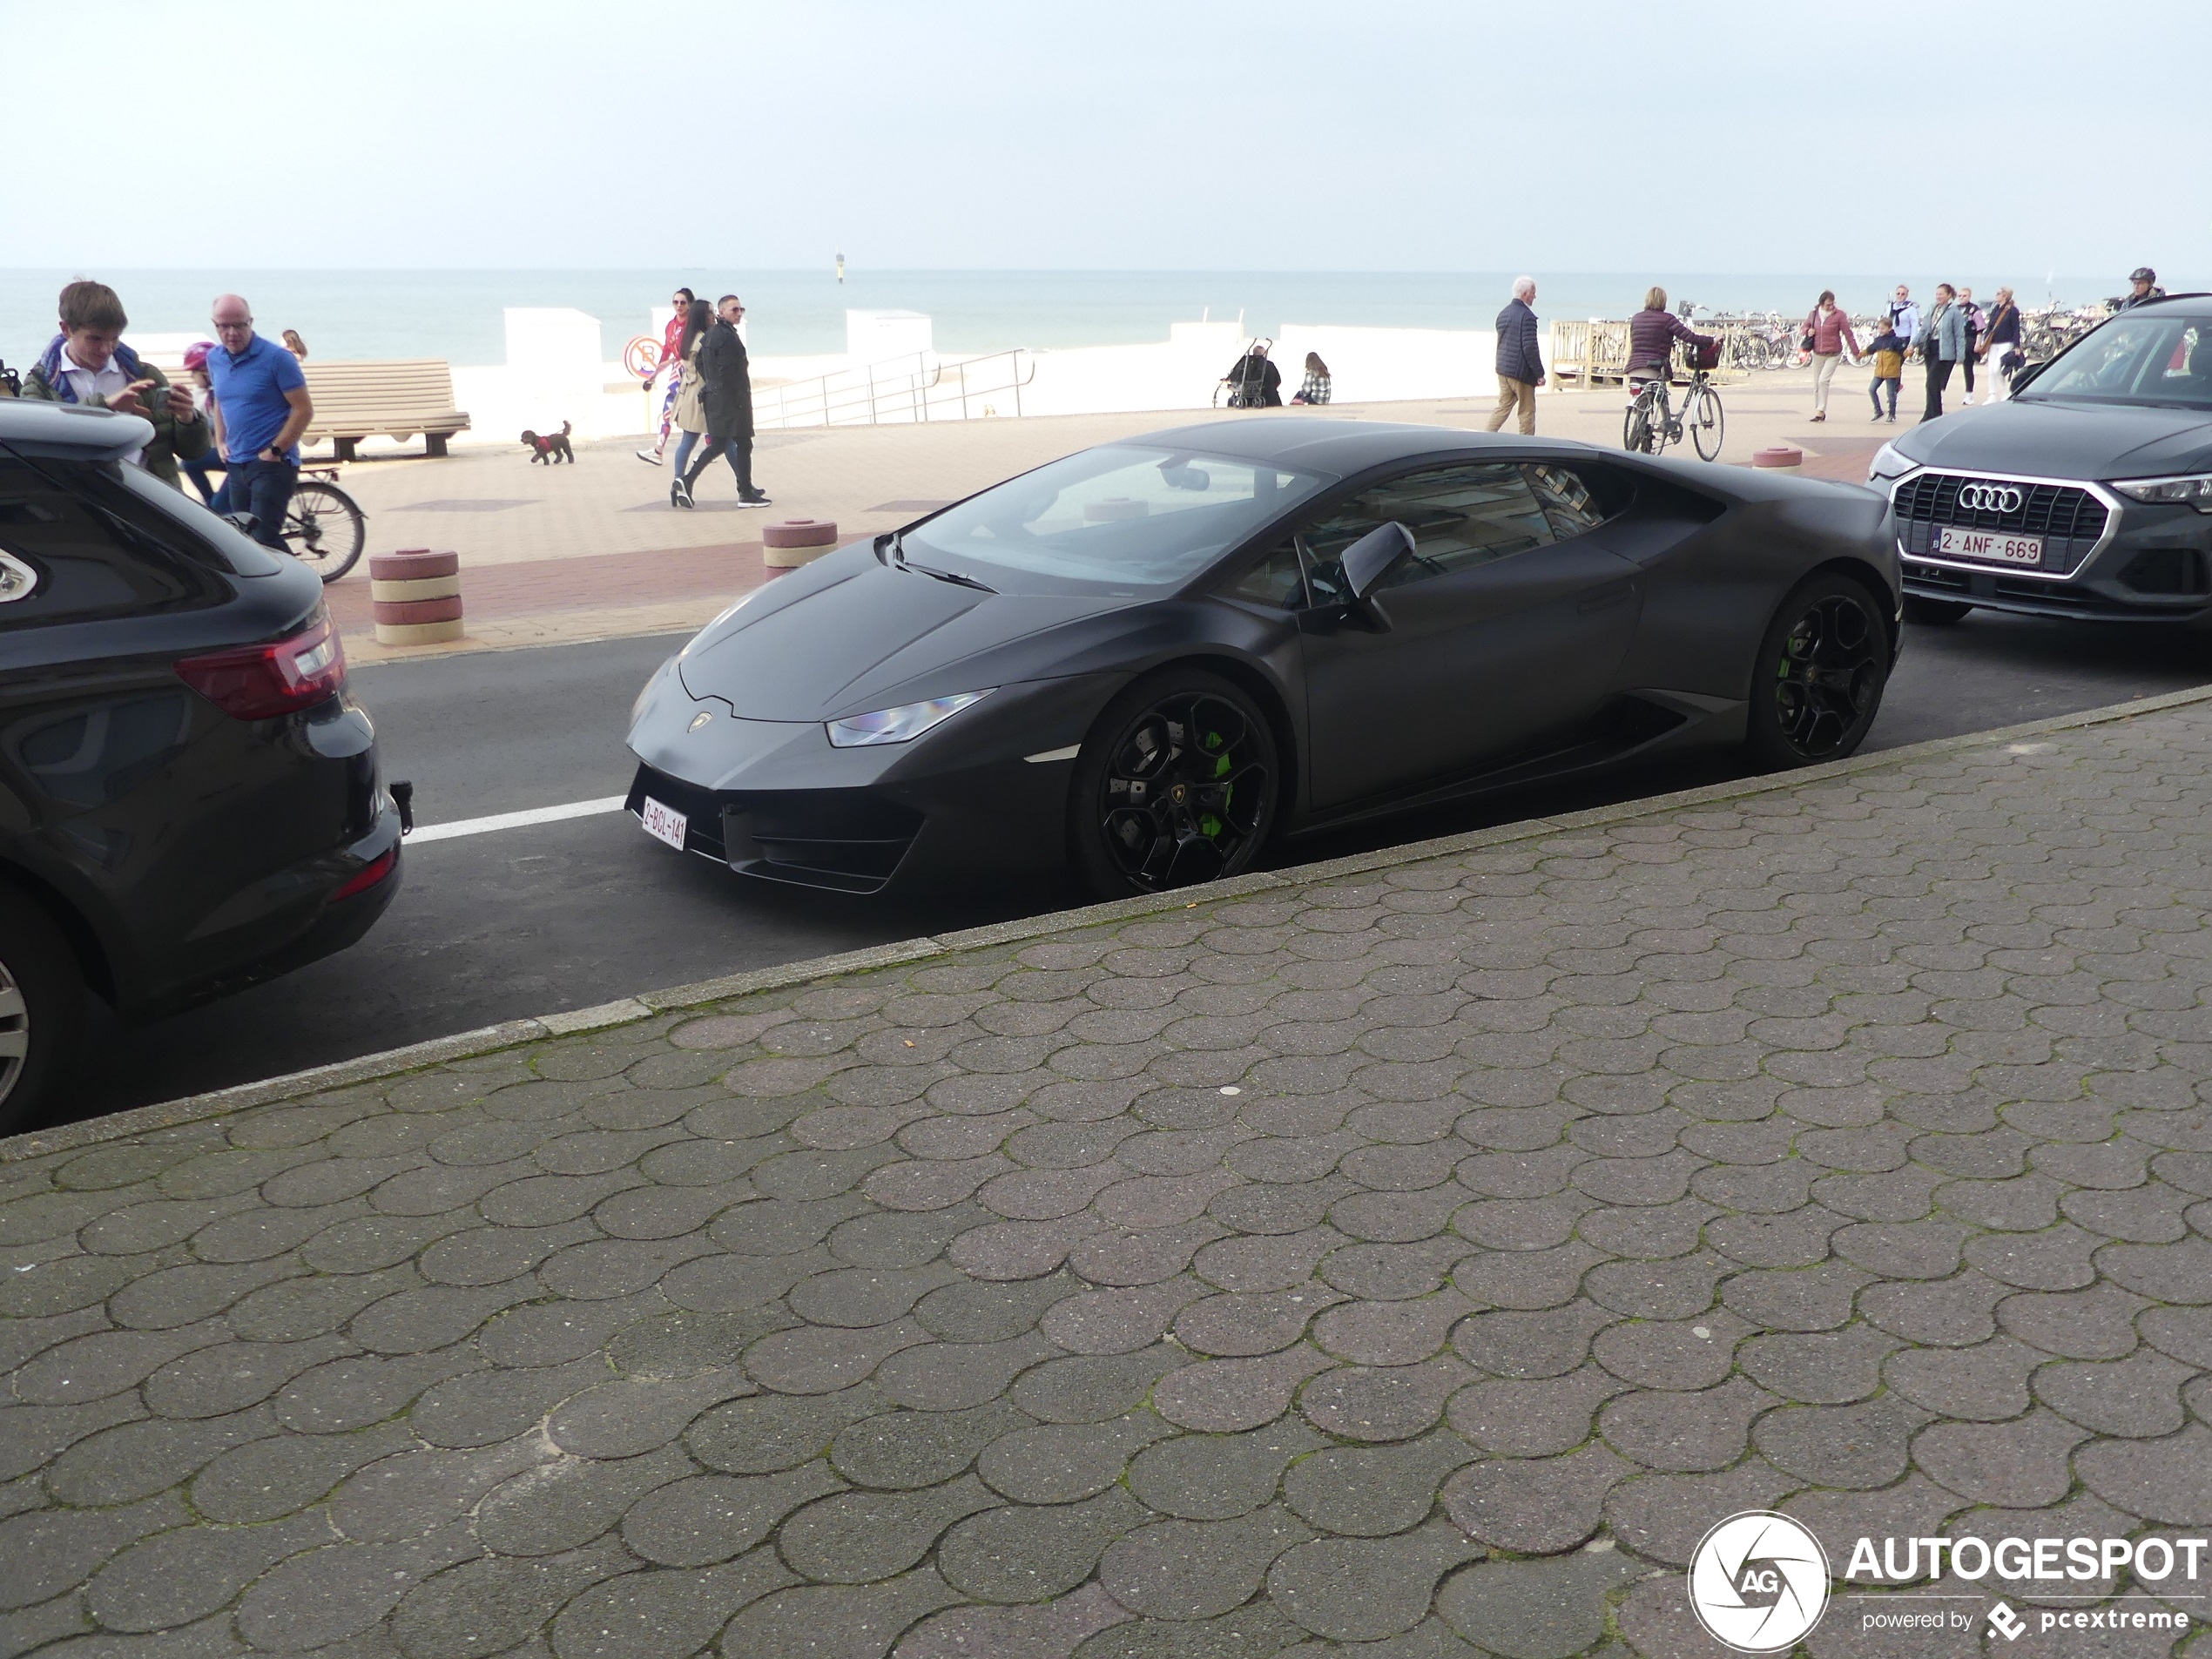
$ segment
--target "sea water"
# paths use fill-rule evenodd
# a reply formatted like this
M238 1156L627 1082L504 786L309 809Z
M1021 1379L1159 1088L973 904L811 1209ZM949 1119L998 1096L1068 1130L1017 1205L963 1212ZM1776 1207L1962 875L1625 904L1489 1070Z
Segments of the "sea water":
M792 355L843 352L846 308L907 309L930 315L938 352L965 356L1020 346L1043 349L1163 341L1173 321L1242 319L1249 334L1272 337L1286 323L1486 330L1509 296L1514 273L848 271L841 285L832 272L677 270L668 271L404 271L0 270L0 359L19 368L35 359L52 335L57 292L73 275L94 275L118 289L138 334L205 332L213 294L233 288L249 299L263 334L297 329L314 355L328 359L441 358L457 365L495 365L504 361L504 307L570 307L601 319L604 356L611 361L680 284L711 300L732 290L745 299L751 348L758 354ZM1803 315L1827 287L1853 312L1878 311L1899 277L1538 273L1537 313L1546 320L1629 316L1654 281L1666 287L1674 305ZM1966 278L1982 300L2009 280L2027 306L2043 302L2047 290L2073 304L2124 290L2121 277L2046 280L2018 274ZM1904 275L1924 301L1947 275Z

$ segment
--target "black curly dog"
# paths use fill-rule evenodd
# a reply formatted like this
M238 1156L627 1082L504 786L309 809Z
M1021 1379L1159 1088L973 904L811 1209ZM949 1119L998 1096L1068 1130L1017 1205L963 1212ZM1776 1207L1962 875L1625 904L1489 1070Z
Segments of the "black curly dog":
M543 435L526 429L522 433L520 442L533 451L530 457L532 464L542 462L550 465L564 461L573 464L576 458L570 439L573 423L565 421L560 433Z

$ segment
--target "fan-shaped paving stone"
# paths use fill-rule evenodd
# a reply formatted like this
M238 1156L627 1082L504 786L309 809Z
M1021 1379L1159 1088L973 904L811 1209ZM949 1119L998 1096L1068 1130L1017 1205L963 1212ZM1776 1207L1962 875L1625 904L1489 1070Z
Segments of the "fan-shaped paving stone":
M1157 1345L1126 1354L1074 1356L1035 1366L1016 1380L1008 1398L1023 1411L1042 1420L1067 1423L1096 1422L1119 1416L1144 1402L1157 1379L1185 1365L1189 1357L1181 1350Z
M1267 1575L1271 1602L1298 1624L1323 1637L1346 1642L1377 1641L1413 1629L1426 1616L1438 1582L1445 1572L1487 1553L1447 1521L1388 1541L1348 1538L1319 1539L1291 1549L1277 1560Z
M700 1650L740 1608L797 1581L771 1550L763 1550L703 1571L651 1570L627 1574L597 1584L563 1608L551 1629L550 1644L558 1659L685 1659Z
M1504 1659L1566 1659L1591 1649L1605 1634L1607 1592L1639 1576L1644 1570L1639 1563L1616 1551L1585 1551L1554 1559L1480 1563L1455 1573L1436 1598L1439 1613L1454 1630Z
M1716 1387L1689 1393L1639 1391L1612 1399L1600 1412L1600 1428L1608 1444L1646 1468L1688 1472L1717 1470L1734 1463L1746 1447L1751 1420L1777 1401L1743 1378L1733 1378Z
M1518 1457L1544 1456L1568 1451L1589 1438L1596 1412L1608 1398L1629 1392L1629 1386L1600 1366L1591 1365L1554 1379L1475 1381L1452 1396L1447 1417L1453 1431L1485 1451Z
M1800 1483L1755 1456L1731 1469L1710 1474L1639 1476L1615 1487L1605 1502L1605 1518L1614 1537L1636 1554L1677 1567L1686 1567L1696 1545L1716 1520L1745 1509L1772 1508L1777 1500Z
M1118 1480L1130 1459L1154 1442L1175 1433L1170 1426L1148 1411L1094 1425L1044 1425L1016 1430L988 1446L976 1461L977 1474L994 1490L1022 1504L1067 1503L1091 1496Z
M489 1494L476 1508L475 1531L480 1542L504 1555L544 1555L579 1548L615 1527L644 1495L696 1473L680 1447L669 1447L634 1459L607 1461L563 1459L526 1470Z
M1087 1638L1133 1617L1094 1583L1047 1604L1036 1607L958 1608L937 1614L907 1634L896 1649L898 1659L977 1659L987 1654L1001 1659L1068 1659Z
M2080 1449L2074 1465L2085 1487L2121 1511L2161 1525L2201 1528L2212 1524L2212 1430L2194 1422L2176 1435L2155 1441L2101 1440Z
M1562 1375L1577 1368L1588 1355L1593 1337L1617 1317L1586 1301L1575 1301L1559 1308L1535 1312L1492 1312L1474 1315L1455 1325L1452 1342L1457 1352L1478 1367L1500 1377L1534 1378Z
M643 1559L662 1566L696 1568L731 1560L761 1541L783 1518L813 1501L840 1490L844 1485L824 1462L813 1462L779 1475L754 1476L703 1475L663 1484L640 1498L623 1518L621 1531L625 1544Z
M1746 1375L1773 1393L1806 1404L1842 1404L1866 1398L1881 1386L1883 1359L1901 1345L1896 1339L1870 1325L1857 1323L1838 1332L1769 1334L1754 1337L1737 1350L1737 1360Z
M1341 1366L1308 1382L1299 1395L1299 1406L1305 1416L1325 1432L1347 1439L1366 1441L1406 1440L1426 1432L1440 1420L1453 1393L1474 1378L1470 1369L1454 1356L1447 1355L1419 1364L1388 1367Z
M1829 1406L1786 1406L1766 1414L1757 1424L1754 1438L1768 1461L1811 1482L1824 1487L1859 1489L1885 1486L1902 1474L1908 1461L1911 1435L1933 1414L1916 1407L1907 1399L1886 1395L1861 1404Z
M2066 1495L2071 1483L2070 1453L2088 1436L2084 1431L2052 1413L2040 1410L2001 1425L1938 1422L1919 1432L1912 1445L1913 1461L1936 1481L1963 1496L1986 1504L2027 1508L2055 1503Z
M782 1590L741 1610L723 1632L719 1649L731 1659L758 1654L819 1656L819 1659L882 1659L903 1630L929 1614L961 1599L934 1570L924 1568L886 1582L864 1585L815 1585Z
M765 1474L792 1467L826 1454L834 1435L847 1425L884 1412L889 1404L872 1385L864 1384L848 1390L813 1396L758 1395L729 1402L704 1414L685 1433L685 1442L693 1454L711 1467L735 1474Z
M887 1489L915 1489L948 1480L969 1467L981 1449L1003 1437L1032 1426L1035 1420L1003 1399L954 1412L895 1411L868 1418L840 1429L830 1444L830 1460L841 1474L859 1485Z
M1110 1546L1100 1565L1101 1582L1116 1602L1143 1615L1167 1620L1194 1620L1217 1615L1239 1606L1253 1595L1278 1555L1314 1536L1309 1528L1286 1508L1271 1505L1236 1519L1208 1522L1167 1521L1140 1529Z
M1635 1472L1637 1467L1601 1444L1594 1444L1560 1457L1537 1460L1496 1460L1473 1465L1453 1476L1440 1493L1449 1515L1463 1530L1493 1547L1521 1554L1552 1554L1568 1549L1588 1539L1599 1527L1606 1494L1617 1481Z
M964 1476L946 1484L907 1492L850 1492L823 1499L784 1522L778 1546L786 1563L808 1578L824 1581L855 1583L880 1581L916 1564L952 1523L1001 1501L974 1476Z
M1453 1433L1439 1433L1401 1444L1368 1447L1333 1447L1301 1459L1291 1466L1283 1482L1284 1499L1293 1510L1324 1531L1342 1534L1378 1537L1405 1531L1427 1520L1434 1507L1437 1492L1453 1472L1474 1460L1477 1453Z
M985 1511L955 1526L938 1545L937 1563L948 1580L963 1593L982 1602L1042 1602L1072 1590L1090 1577L1109 1546L1154 1520L1150 1513L1120 1487L1110 1487L1091 1500L1042 1508L1001 1507Z

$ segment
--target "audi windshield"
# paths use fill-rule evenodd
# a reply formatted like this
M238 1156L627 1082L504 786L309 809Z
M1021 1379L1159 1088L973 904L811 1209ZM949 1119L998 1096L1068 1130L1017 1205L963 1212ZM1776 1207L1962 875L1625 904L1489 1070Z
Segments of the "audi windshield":
M2020 401L2093 402L2212 410L2212 350L2205 337L2212 332L2212 316L2156 312L2123 313L2077 341L2019 394Z

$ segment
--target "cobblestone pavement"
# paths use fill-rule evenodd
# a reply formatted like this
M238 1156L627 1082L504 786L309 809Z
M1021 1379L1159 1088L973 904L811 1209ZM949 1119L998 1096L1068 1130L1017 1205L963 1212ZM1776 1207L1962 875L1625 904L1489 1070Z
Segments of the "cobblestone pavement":
M1778 1506L1837 1545L1856 1534L2135 1535L2212 1525L2212 1025L2210 707L2199 704L2027 742L1996 742L1704 805L853 974L0 1166L0 1652L113 1656L870 1656L1113 1659L1702 1654L1678 1570L1701 1533L1731 1511ZM1858 1602L1838 1604L1809 1642L1815 1656L1979 1652L1972 1630L1865 1646ZM2134 1631L2098 1653L2166 1652L2176 1638ZM2056 1588L2180 1595L2182 1580Z

